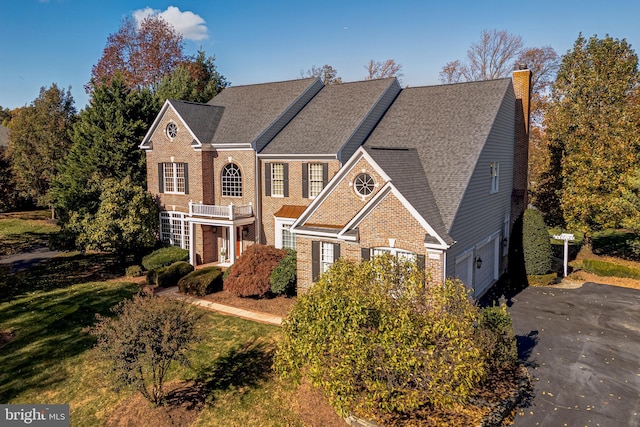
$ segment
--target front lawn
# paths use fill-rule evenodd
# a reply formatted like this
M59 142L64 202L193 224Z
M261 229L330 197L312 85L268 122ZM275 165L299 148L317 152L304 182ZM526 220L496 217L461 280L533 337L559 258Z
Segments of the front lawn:
M18 215L1 214L0 219L0 256L9 255L20 252L28 251L38 247L46 246L49 238L49 235L58 231L59 227L48 220L42 218L36 214L28 215L24 214Z

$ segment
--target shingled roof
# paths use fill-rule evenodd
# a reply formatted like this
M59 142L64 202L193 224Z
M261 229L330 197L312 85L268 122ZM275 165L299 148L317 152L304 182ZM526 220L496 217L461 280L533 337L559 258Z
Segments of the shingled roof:
M176 111L188 125L191 130L202 144L211 143L224 111L224 108L207 104L174 100L168 100Z
M341 149L349 144L354 146L347 155L349 156L360 146L400 91L400 86L395 78L344 83L324 86L300 112L265 148L260 154L273 155L283 155L295 153L297 155L321 155L326 154L339 155Z
M392 183L414 208L429 224L442 239L448 244L452 244L454 240L449 235L443 221L428 179L416 149L412 148L397 148L364 146L363 148L371 157L385 172L390 178Z
M365 143L365 147L403 147L416 149L446 230L450 229L482 149L488 137L503 101L511 85L511 78L486 81L437 86L406 88L402 91Z
M283 125L291 119L284 117L289 109L300 101L299 109L309 100L303 98L313 96L322 86L322 82L316 78L308 78L288 81L229 87L208 102L209 105L224 107L224 113L211 142L224 144L237 143L255 143L264 131L280 120L285 119Z

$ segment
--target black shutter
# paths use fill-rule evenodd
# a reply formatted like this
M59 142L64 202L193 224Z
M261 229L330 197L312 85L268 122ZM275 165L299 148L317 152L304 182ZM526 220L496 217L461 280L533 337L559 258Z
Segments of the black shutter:
M312 282L316 282L318 278L320 270L320 241L312 241Z
M308 163L302 163L302 196L303 198L307 198L309 197L308 186Z
M364 261L369 260L370 258L370 249L368 248L361 248L361 260Z
M164 193L164 182L163 167L163 163L158 163L158 192L160 193Z
M288 168L289 164L285 163L283 165L283 176L284 180L283 187L283 196L288 198L289 194L289 184L288 179L289 177L288 172Z
M340 256L340 244L338 243L334 243L333 246L333 257L334 263Z
M264 177L265 183L265 196L271 196L271 163L265 163L265 173Z
M188 167L188 163L184 163L184 170L185 188L185 194L189 194L189 180Z
M326 186L328 181L328 165L327 163L323 163L322 165L323 183L323 187L322 185L323 190Z
M425 255L421 254L418 254L416 263L417 261L418 268L424 271L426 268L426 260Z

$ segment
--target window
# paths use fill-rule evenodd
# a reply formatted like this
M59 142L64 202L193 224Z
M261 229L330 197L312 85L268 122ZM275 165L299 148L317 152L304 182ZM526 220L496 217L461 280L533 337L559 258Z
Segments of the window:
M175 193L184 194L188 193L187 188L187 163L160 163L160 172L161 176L160 183L161 185L160 192L169 193Z
M178 246L184 249L189 249L190 242L189 229L189 225L185 220L185 213L165 211L160 213L160 236L161 240L173 246Z
M328 270L331 266L340 256L340 243L332 243L316 241L312 241L312 281L316 282L320 274Z
M233 163L229 163L223 168L222 175L222 196L237 197L242 197L242 179L240 170L237 165Z
M322 190L324 186L323 175L323 164L309 164L309 178L309 197L316 197Z
M417 259L417 254L412 252L393 248L371 248L370 251L371 257L380 256L380 255L389 254L397 257L402 260L412 261Z
M291 225L287 224L282 224L282 248L286 248L296 250L296 237L290 230Z
M490 167L491 189L490 193L495 193L499 191L499 162L491 162Z
M374 180L370 175L365 173L360 173L354 180L354 191L361 196L366 196L370 195L373 191L375 184Z
M284 196L284 184L285 180L284 173L284 164L280 163L276 163L271 165L271 196Z
M166 133L168 137L172 139L176 137L178 129L176 124L172 122L171 122L167 124L166 129Z

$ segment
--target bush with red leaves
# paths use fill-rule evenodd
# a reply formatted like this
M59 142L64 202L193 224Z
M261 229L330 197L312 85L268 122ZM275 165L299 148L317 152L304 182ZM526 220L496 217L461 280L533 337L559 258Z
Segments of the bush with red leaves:
M244 252L236 261L232 266L229 273L224 282L223 289L235 295L243 297L252 297L263 298L269 295L271 290L270 277L273 270L287 254L285 250L277 249L273 246L257 244L249 247Z

